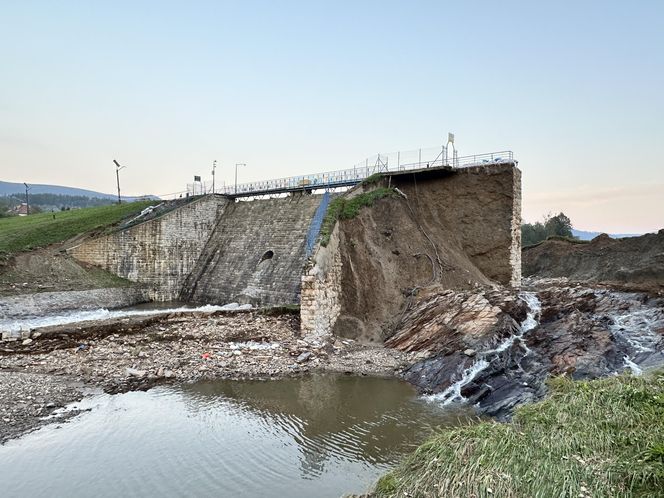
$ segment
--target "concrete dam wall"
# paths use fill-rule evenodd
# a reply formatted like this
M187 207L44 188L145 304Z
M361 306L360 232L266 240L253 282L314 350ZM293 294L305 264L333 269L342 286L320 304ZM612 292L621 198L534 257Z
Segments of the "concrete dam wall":
M185 279L193 269L229 200L218 196L207 196L168 212L160 217L105 236L90 239L68 250L73 257L83 262L95 265L124 278L144 285L151 299L157 301L168 301L177 299Z
M262 305L291 304L299 303L301 278L306 256L305 243L316 212L325 196L296 194L285 198L236 202L229 204L207 243L195 267L185 282L180 296L181 300L204 303L227 303L232 301Z
M158 301L180 300L214 304L225 304L233 301L257 305L298 304L300 299L301 276L307 255L307 239L310 243L317 238L321 218L330 195L293 194L287 197L263 200L238 201L217 195L204 197L171 211L160 217L105 236L90 239L70 249L70 254L78 260L101 267L115 274L144 285L151 299Z

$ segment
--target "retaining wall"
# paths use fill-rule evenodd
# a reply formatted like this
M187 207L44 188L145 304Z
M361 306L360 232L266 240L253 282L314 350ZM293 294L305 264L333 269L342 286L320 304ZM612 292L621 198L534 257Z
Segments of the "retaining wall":
M178 297L185 279L193 269L221 215L230 201L220 196L206 196L169 212L160 217L109 235L87 240L79 245L69 249L69 253L78 260L95 265L129 280L145 284L151 299L158 301L174 300Z

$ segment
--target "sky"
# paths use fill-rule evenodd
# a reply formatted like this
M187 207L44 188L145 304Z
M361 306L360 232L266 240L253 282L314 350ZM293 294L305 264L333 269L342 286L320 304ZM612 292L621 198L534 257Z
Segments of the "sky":
M460 155L512 149L523 173L523 218L530 223L562 210L579 229L626 233L653 231L664 227L664 1L520 1L328 1L187 1L40 2L0 0L0 180L66 185L113 193L115 188L114 158L127 167L121 173L123 193L164 195L184 190L195 174L209 180L212 161L217 160L217 182L232 183L235 163L247 163L238 173L240 182L348 168L372 154L442 145L453 131Z

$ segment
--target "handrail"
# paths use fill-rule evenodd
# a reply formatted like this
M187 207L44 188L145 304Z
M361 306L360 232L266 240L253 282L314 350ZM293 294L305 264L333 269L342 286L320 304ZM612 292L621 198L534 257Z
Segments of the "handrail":
M419 160L415 162L390 164L387 155L378 155L373 165L367 160L364 166L313 174L293 176L261 181L250 182L216 188L217 193L233 196L244 196L256 193L260 195L268 194L272 191L281 192L299 189L307 190L331 188L354 185L374 174L379 173L400 172L419 169L444 166L456 168L461 168L482 165L514 162L512 151L499 151L487 153L449 158L443 157L440 153L435 159L428 161Z

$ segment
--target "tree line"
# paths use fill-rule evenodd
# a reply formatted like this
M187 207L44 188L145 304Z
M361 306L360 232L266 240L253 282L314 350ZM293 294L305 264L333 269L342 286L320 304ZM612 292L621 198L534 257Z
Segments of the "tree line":
M522 246L528 246L536 244L552 236L557 236L575 239L572 232L573 227L570 218L561 212L557 215L547 214L543 220L532 224L528 223L522 224L521 228L522 242Z
M77 195L71 195L44 193L38 194L30 194L29 197L30 208L33 213L44 211L62 211L71 209L102 206L113 204L114 200L110 199ZM0 216L7 216L8 212L26 200L24 194L10 194L8 195L0 196Z

